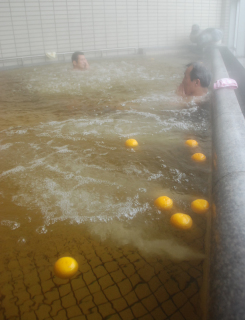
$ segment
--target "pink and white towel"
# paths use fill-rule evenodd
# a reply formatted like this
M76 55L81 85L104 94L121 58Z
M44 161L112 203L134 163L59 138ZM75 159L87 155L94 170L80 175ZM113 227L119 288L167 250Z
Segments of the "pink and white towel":
M238 87L237 83L234 79L228 78L224 78L217 80L214 84L214 90L222 88L224 88L237 89Z

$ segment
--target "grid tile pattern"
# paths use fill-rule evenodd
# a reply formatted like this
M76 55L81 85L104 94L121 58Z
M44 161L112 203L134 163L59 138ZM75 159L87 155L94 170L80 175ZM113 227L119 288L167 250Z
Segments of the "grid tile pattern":
M116 0L49 0L1 0L0 5L0 58L7 58L41 54L50 51L62 52L80 50L89 50L124 47L165 47L181 45L189 42L188 38L192 24L197 23L203 28L212 27L221 27L224 8L229 5L230 0L129 0L122 1Z
M203 280L203 260L183 261L172 261L163 257L144 256L134 248L127 246L121 248L105 246L101 243L90 238L79 237L72 241L63 237L54 243L50 242L48 246L39 244L40 252L33 250L27 253L20 250L6 256L3 262L0 278L1 289L0 310L3 320L17 319L62 320L89 320L98 319L131 320L135 319L146 320L168 319L173 320L200 320L202 316L199 291ZM75 257L79 263L79 270L74 278L67 280L60 279L54 276L52 266L61 253L56 250L58 241L62 241L62 247L65 251L72 247L76 252ZM199 241L194 238L188 240L195 243L198 247L203 249L203 236ZM201 227L206 231L202 221Z

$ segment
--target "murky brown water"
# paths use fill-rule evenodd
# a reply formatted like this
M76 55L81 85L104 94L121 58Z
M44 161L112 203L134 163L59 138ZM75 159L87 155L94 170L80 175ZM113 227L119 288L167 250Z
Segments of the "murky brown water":
M129 58L91 62L91 70L84 72L72 72L69 65L55 65L0 72L0 107L1 111L0 154L1 163L0 200L0 262L1 309L2 319L202 319L200 290L202 282L205 252L206 216L199 216L191 212L190 202L198 197L208 199L210 190L210 130L209 111L206 105L198 106L194 101L186 102L175 95L176 86L181 80L185 64L189 62L187 57L156 56L152 57ZM79 271L71 280L61 280L54 276L52 268L57 259L66 255L74 257L79 262ZM195 226L188 232L174 230L169 223L170 215L176 212L184 212L192 216ZM184 143L187 138L195 138L199 143L198 149L207 155L207 164L194 164L190 158L194 151L186 148ZM174 208L168 213L163 213L154 208L153 201L160 195L170 196L174 201ZM123 144L127 138L135 138L140 144L136 150L127 150Z

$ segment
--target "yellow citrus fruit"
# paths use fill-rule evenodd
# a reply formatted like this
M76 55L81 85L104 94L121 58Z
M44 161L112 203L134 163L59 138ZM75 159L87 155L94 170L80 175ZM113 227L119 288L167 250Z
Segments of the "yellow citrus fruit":
M78 264L76 260L70 257L63 257L56 261L55 265L54 266L54 272L57 277L64 279L72 277L77 271L78 269Z
M193 223L191 217L189 215L181 213L175 213L175 214L171 216L170 221L173 226L179 229L189 229L191 228Z
M158 197L154 202L155 206L157 206L159 209L164 210L170 210L173 206L173 202L169 197L165 196L160 196L162 197Z
M195 161L198 162L202 162L206 160L206 156L204 154L200 153L197 153L193 154L191 158Z
M189 146L190 147L197 147L198 146L198 142L195 140L186 140L185 144Z
M196 200L191 203L191 207L194 212L197 213L204 213L209 209L209 205L208 201L207 201L203 199L198 199Z
M134 139L128 139L125 143L125 145L128 147L132 147L130 148L138 146L138 142Z

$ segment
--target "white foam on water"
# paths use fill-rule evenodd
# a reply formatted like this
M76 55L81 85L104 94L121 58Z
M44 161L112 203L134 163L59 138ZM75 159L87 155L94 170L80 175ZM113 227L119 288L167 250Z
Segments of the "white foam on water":
M36 231L36 232L40 234L44 234L48 232L47 228L45 227L47 226L41 226L37 228Z
M12 146L14 144L12 143L7 143L3 145L0 145L0 151L5 150Z
M29 144L32 148L37 150L41 149L40 146L36 145L38 144L33 143L29 143Z
M73 115L68 109L66 116L50 118L59 119L27 127L12 127L1 132L3 136L1 143L0 150L7 150L9 159L0 175L7 185L13 186L12 203L28 209L28 226L35 221L35 215L44 217L39 227L34 229L40 235L49 232L51 225L63 220L73 224L86 224L90 230L105 239L110 237L120 244L132 243L141 249L150 252L166 253L182 259L201 256L177 242L167 227L163 226L164 239L156 239L154 226L158 225L159 216L153 204L155 194L164 188L170 193L170 186L174 188L184 183L189 179L182 170L178 168L178 161L169 164L167 146L179 141L186 134L205 131L207 124L207 120L200 111L195 101L188 102L175 95L171 81L181 78L174 71L168 78L164 73L164 68L150 70L136 62L121 61L117 62L93 63L89 72L72 72L68 66L52 66L28 70L23 77L23 84L28 92L39 97L67 97L67 104L77 107L72 100L74 95L79 107L83 106L85 111ZM140 145L138 149L127 149L124 145L126 138L136 137ZM151 236L145 237L144 228L151 230ZM153 150L154 146L166 146L165 150ZM65 104L54 109L55 112L66 108ZM10 224L4 224L10 227L16 226L13 220ZM63 103L62 98L56 104ZM133 225L138 226L133 230Z
M126 112L126 113L133 114L137 114L137 116L141 116L145 118L152 118L158 122L162 123L162 121L161 117L155 114L148 112L143 112L131 110L127 111Z
M19 135L23 135L27 133L27 130L10 130L6 131L7 135L9 135L9 136L18 134Z
M86 166L87 170L89 168L94 171L96 169L95 178L79 174L78 172L64 171L57 165L44 164L46 162L37 160L36 163L42 165L42 169L39 173L39 166L30 166L26 168L25 176L29 176L27 182L19 172L15 171L17 175L15 179L21 187L21 192L11 198L16 205L25 205L31 207L35 206L39 207L44 217L45 224L55 223L60 220L80 221L80 223L87 221L94 221L98 220L109 221L112 219L133 219L137 214L141 214L145 212L149 209L149 203L140 203L138 194L127 197L121 202L113 190L119 190L126 187L118 181L113 181L113 176L108 179L100 179L98 173L102 169L97 170L96 166ZM50 177L50 171L58 175L55 179ZM91 188L96 190L90 193ZM30 171L33 175L28 175ZM85 171L87 175L90 172ZM99 191L100 188L103 192Z
M28 142L22 141L23 146L15 151L17 159L24 154L23 164L1 173L0 178L11 176L15 184L19 186L20 191L12 197L13 202L18 205L38 208L42 214L46 225L65 220L78 223L93 221L131 220L152 210L149 202L137 197L137 190L144 190L145 194L150 186L144 187L147 183L151 183L151 189L157 189L163 178L165 181L171 179L161 171L153 171L140 163L135 164L127 163L126 157L127 151L137 151L125 149L125 165L120 164L120 175L118 171L117 164L110 161L124 146L124 141L119 140L120 144L116 146L113 145L115 140L119 138L140 137L152 135L160 141L163 137L157 134L175 127L185 130L190 129L190 124L177 121L176 116L189 115L196 112L197 107L195 106L187 110L164 111L163 114L139 111L135 110L119 111L111 115L105 115L95 119L88 117L43 123L32 128L28 132ZM172 181L179 185L186 180L185 174L177 170L171 169ZM67 143L69 139L75 143L81 140L81 136L86 136L88 143L85 148L83 143L79 145ZM117 196L117 187L123 195L122 199ZM166 119L165 112L169 112L171 116ZM161 168L166 169L166 165L161 162ZM11 132L18 135L17 131L12 128ZM137 120L137 131L132 130L135 126ZM132 193L127 197L127 189ZM95 141L101 136L103 140ZM131 120L126 119L130 114ZM99 161L90 160L95 158ZM138 181L134 181L137 176Z
M149 181L158 179L164 176L160 170L157 174L153 174L149 177L148 178L147 180Z
M25 84L25 89L31 92L52 93L65 93L83 95L87 89L93 88L95 92L107 90L116 85L127 85L128 82L134 80L138 81L147 79L152 80L158 78L163 81L164 77L159 71L159 75L152 77L151 74L152 72L144 67L137 67L137 63L122 61L118 63L110 62L99 63L93 62L89 71L81 72L73 72L71 66L59 66L40 69L34 71L34 69L27 71L23 80Z
M29 162L30 166L28 167L31 169L33 169L37 167L45 165L45 161L43 161L47 158L40 158ZM42 148L39 148L36 150L40 149Z
M186 173L180 172L180 170L176 169L170 169L170 173L171 172L173 176L172 177L175 182L179 184L181 184L185 181L188 182L187 176Z
M22 245L26 243L26 239L24 237L20 237L17 242L18 244Z
M17 173L23 171L27 170L26 169L26 168L22 166L18 166L14 168L3 172L0 174L0 177L2 177Z
M6 226L10 228L12 230L14 230L20 227L20 223L14 221L6 220L2 220L1 223L2 226Z
M92 130L90 131L83 131L83 133L82 134L86 136L87 135L99 135L98 131L96 130Z
M58 153L70 153L74 151L68 149L69 146L65 145L67 146L57 147L51 147L56 150L57 150Z

